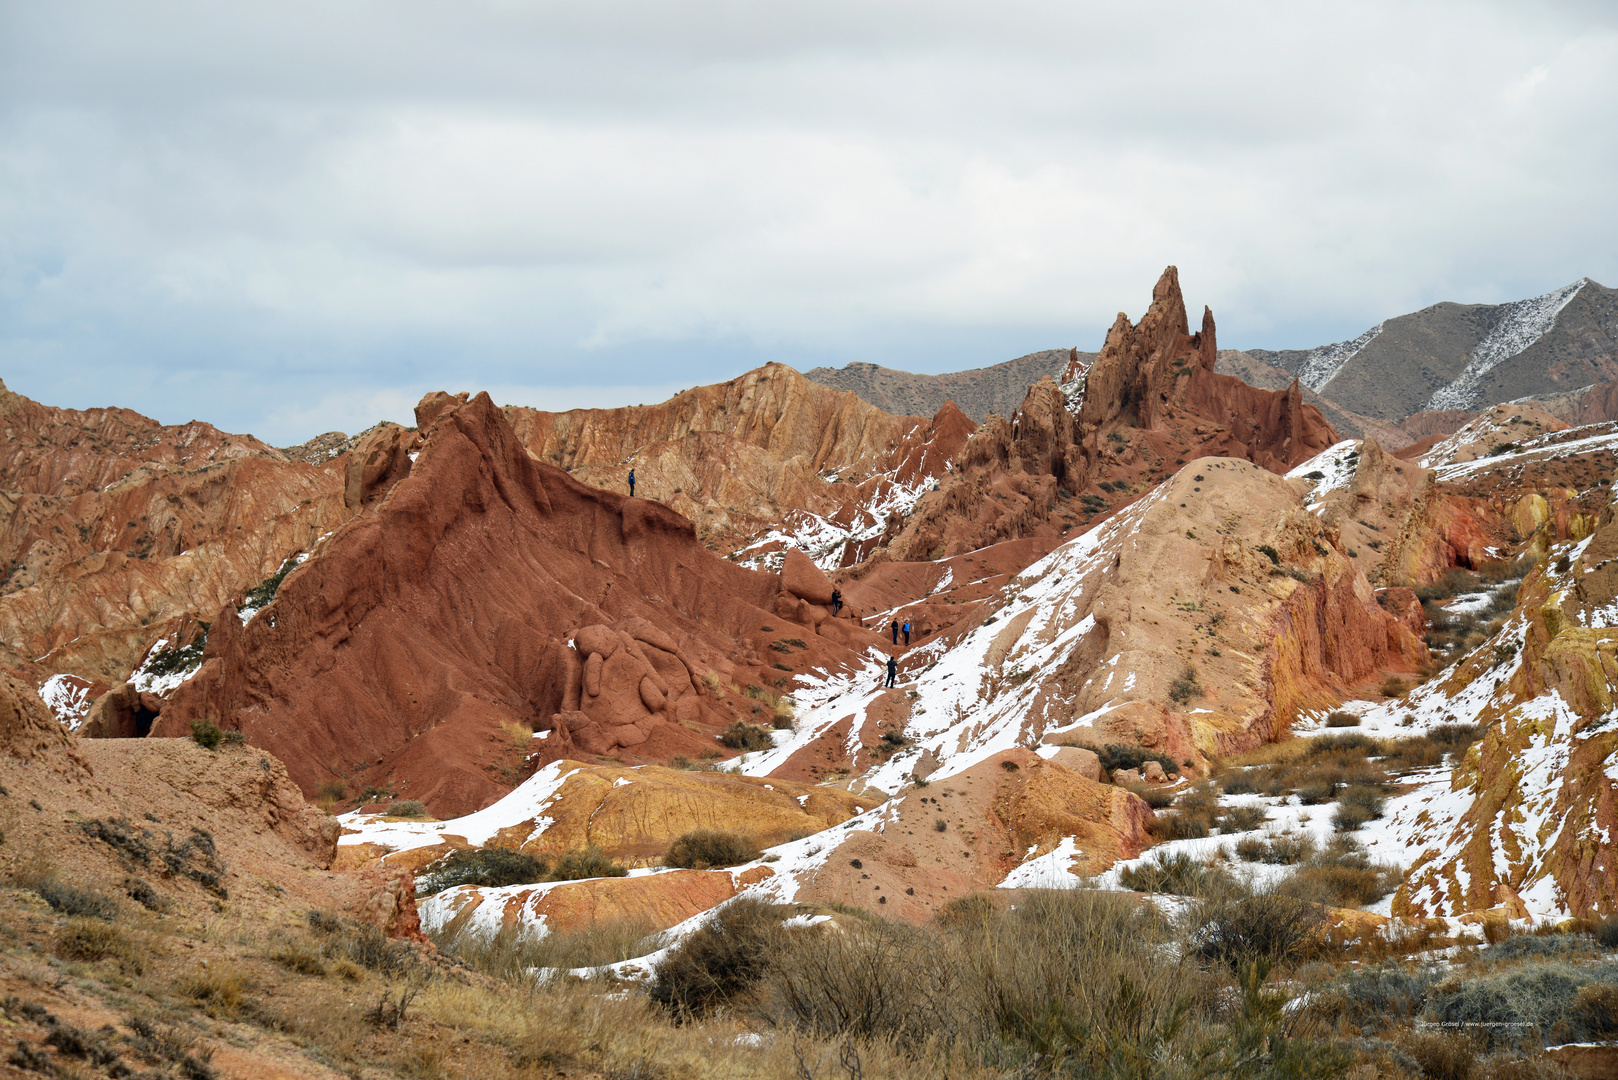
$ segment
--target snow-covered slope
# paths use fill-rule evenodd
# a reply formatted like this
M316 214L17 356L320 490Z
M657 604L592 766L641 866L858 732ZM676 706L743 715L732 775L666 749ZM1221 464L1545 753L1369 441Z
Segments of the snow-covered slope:
M1353 339L1319 347L1307 354L1297 372L1299 380L1303 385L1318 393L1361 351L1383 331L1384 324L1380 323Z
M1496 322L1471 352L1467 366L1453 382L1435 391L1424 407L1429 410L1471 409L1476 407L1481 399L1480 381L1487 372L1526 350L1552 329L1559 314L1588 282L1587 277L1546 294L1501 305L1496 310Z

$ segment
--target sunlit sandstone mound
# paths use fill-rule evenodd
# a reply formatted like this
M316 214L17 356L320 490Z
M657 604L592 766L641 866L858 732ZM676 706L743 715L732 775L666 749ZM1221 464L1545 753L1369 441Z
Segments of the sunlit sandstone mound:
M1521 586L1517 609L1502 630L1454 667L1446 677L1412 694L1411 709L1488 725L1484 738L1456 769L1448 791L1436 796L1413 826L1411 844L1420 853L1394 901L1395 914L1450 915L1500 906L1510 914L1563 911L1577 916L1618 912L1618 869L1612 840L1618 817L1618 569L1618 527L1609 508L1595 533L1577 544L1557 546Z
M1218 354L1212 312L1205 311L1200 331L1191 333L1175 267L1168 267L1154 289L1152 304L1138 326L1120 312L1097 359L1087 367L1075 361L1059 385L1046 379L1031 387L1022 407L1011 418L991 418L966 444L953 480L938 493L923 497L891 546L900 559L939 557L1022 536L1053 535L1131 501L1196 457L1217 456L1246 460L1272 472L1283 472L1338 442L1336 433L1314 405L1304 403L1296 384L1284 391L1261 390L1215 370Z
M1145 745L1196 765L1205 755L1228 754L1277 738L1304 711L1331 708L1359 685L1391 673L1413 673L1428 661L1425 648L1405 618L1380 606L1367 581L1338 546L1338 537L1303 506L1297 484L1242 460L1200 459L1126 510L1023 570L964 626L942 632L902 658L910 684L901 727L911 746L873 769L868 778L884 790L897 790L911 773L949 772L977 754L1042 742ZM862 734L878 698L873 690L868 709L850 695L809 718L854 714L847 740ZM797 753L812 762L817 748L805 742Z
M504 412L526 447L541 460L560 467L584 483L623 492L630 467L637 472L637 494L663 502L693 520L701 537L726 552L775 534L798 538L824 566L853 561L859 555L842 556L841 548L851 536L863 539L866 554L883 526L889 504L909 502L944 472L976 425L949 402L931 419L893 416L849 393L810 382L791 368L773 362L722 384L692 388L656 405L550 412L509 406ZM779 552L779 542L760 553Z
M349 498L362 513L324 541L244 627L230 611L217 619L199 673L176 691L152 730L157 735L189 735L193 720L211 719L277 754L304 790L373 788L424 801L440 815L475 811L510 789L534 762L583 753L633 753L642 761L721 750L713 734L736 719L755 720L765 692L785 682L770 641L791 637L795 660L833 666L876 637L783 590L780 576L737 568L705 550L689 521L655 502L591 488L532 458L489 397L433 395L417 407L418 432L382 432L350 454ZM527 746L530 727L552 734Z
M125 409L68 410L45 407L0 386L0 420L6 436L0 451L0 564L12 569L0 591L0 664L36 684L57 671L119 683L156 640L176 637L273 572L288 555L306 548L344 518L340 473L292 461L252 437L226 434L203 422L168 427Z

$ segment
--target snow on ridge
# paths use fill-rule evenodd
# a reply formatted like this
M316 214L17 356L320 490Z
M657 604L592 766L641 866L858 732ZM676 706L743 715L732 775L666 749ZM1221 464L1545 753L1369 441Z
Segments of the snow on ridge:
M1326 496L1337 490L1347 488L1352 481L1358 465L1361 444L1360 440L1346 439L1335 444L1285 474L1286 478L1314 482L1314 489L1306 498L1307 509L1316 514L1323 507ZM1323 478L1309 476L1315 472L1324 473Z
M1297 372L1298 380L1311 390L1318 392L1326 385L1367 345L1382 332L1385 323L1379 323L1360 335L1350 340L1322 346L1310 351L1305 357Z
M50 677L38 690L38 694L61 723L71 731L75 731L83 724L92 703L87 696L91 684L82 678L65 674L58 674Z
M1434 392L1424 408L1430 410L1474 408L1481 397L1480 379L1490 370L1524 351L1540 339L1553 327L1558 315L1588 282L1588 277L1542 295L1499 305L1497 322L1473 349L1466 367L1456 380Z

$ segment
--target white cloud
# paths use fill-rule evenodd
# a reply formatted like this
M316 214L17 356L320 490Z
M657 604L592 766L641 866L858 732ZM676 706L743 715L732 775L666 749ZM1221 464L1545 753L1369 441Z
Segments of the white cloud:
M770 358L805 366L860 358L928 371L990 363L1036 347L1094 346L1118 309L1137 316L1162 265L1178 263L1192 303L1213 306L1226 344L1302 346L1344 338L1381 319L1440 300L1511 300L1587 275L1618 285L1618 218L1607 187L1618 172L1618 133L1605 116L1618 94L1618 30L1608 6L1478 4L847 4L596 3L125 4L68 1L0 10L0 378L55 404L124 403L173 420L180 409L289 443L325 426L362 427L426 387L648 387L720 379Z

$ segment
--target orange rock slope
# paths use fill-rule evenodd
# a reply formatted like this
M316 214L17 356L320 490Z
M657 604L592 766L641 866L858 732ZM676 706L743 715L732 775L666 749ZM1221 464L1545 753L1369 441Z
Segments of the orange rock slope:
M109 683L122 682L156 639L191 635L198 615L204 619L275 571L288 556L307 547L345 518L339 472L292 461L250 436L229 435L201 422L168 427L125 409L68 410L45 407L0 387L0 420L7 436L0 454L0 563L11 569L0 594L0 665L38 685L48 675L65 672Z
M695 522L700 537L729 552L775 535L799 538L828 551L814 553L834 559L848 536L880 533L886 503L933 482L956 456L976 425L949 402L931 419L893 416L849 393L814 384L784 365L771 363L722 384L692 388L658 405L552 413L510 406L504 412L524 444L539 459L563 469L585 483L613 491L627 491L627 472L636 470L638 495L659 500ZM779 554L784 539L755 547L751 555Z

